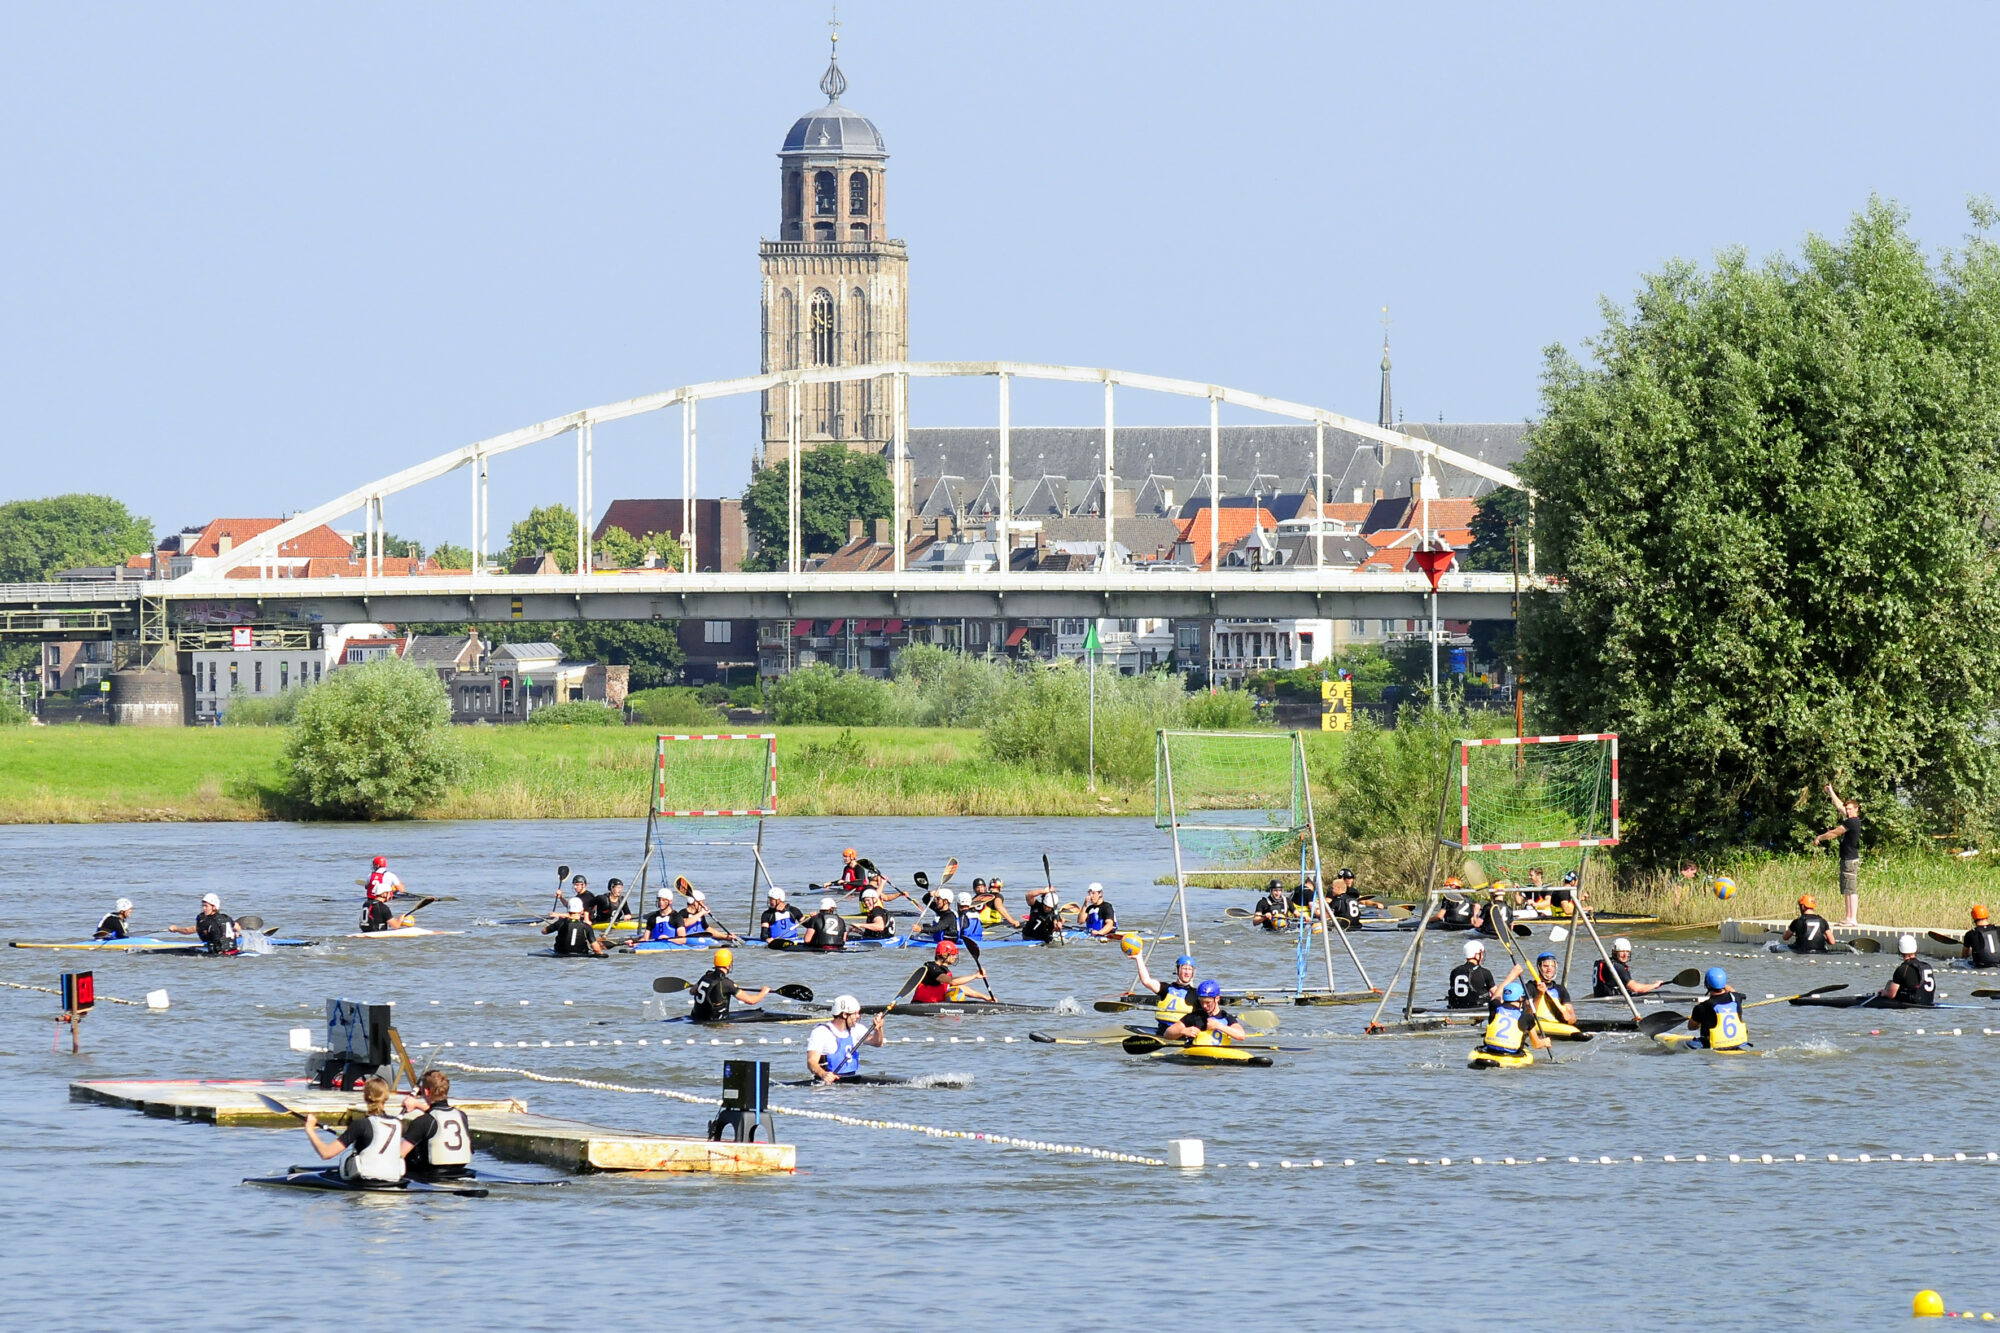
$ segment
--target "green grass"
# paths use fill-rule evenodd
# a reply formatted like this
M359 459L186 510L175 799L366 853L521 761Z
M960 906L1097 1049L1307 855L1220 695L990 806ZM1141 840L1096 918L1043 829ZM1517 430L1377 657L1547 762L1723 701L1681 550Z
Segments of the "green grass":
M1675 924L1712 924L1725 918L1790 920L1798 914L1797 899L1807 893L1816 899L1819 913L1837 922L1845 911L1838 887L1838 858L1829 851L1702 867L1704 878L1691 882L1672 874L1652 876L1613 891L1593 871L1590 901L1605 909L1647 912ZM1990 855L1961 859L1938 851L1891 849L1863 856L1860 884L1859 917L1864 924L1894 927L1963 929L1975 901L2000 911L2000 886L1996 886ZM1725 873L1737 882L1739 892L1727 902L1715 898L1705 875Z
M290 817L281 762L286 732L277 728L118 728L81 725L0 730L0 823L171 820L248 820ZM856 729L857 748L838 745L842 728L774 727L779 737L779 807L784 813L826 815L1060 815L1151 813L1150 782L1144 790L1104 786L1094 795L1080 776L1052 775L990 760L976 730L934 728ZM420 817L441 819L642 817L654 735L648 728L542 727L460 728L473 768L471 779Z

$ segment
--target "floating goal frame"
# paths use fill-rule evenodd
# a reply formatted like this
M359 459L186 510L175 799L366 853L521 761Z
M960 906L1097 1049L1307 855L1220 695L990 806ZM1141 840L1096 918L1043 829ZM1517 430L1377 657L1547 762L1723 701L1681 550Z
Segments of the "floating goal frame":
M1409 975L1404 995L1403 1023L1414 1022L1423 942L1446 895L1439 885L1440 855L1448 847L1469 858L1481 852L1581 849L1571 917L1551 919L1566 928L1567 939L1558 980L1567 985L1578 936L1587 932L1600 958L1609 963L1610 956L1583 902L1583 888L1591 850L1618 845L1620 839L1618 734L1609 732L1494 738L1461 738L1454 742L1455 755L1448 751L1440 777L1437 828L1426 877L1424 902L1416 931L1367 1026L1368 1032L1382 1031L1380 1019L1405 972ZM1473 838L1475 793L1472 778L1472 751L1489 747L1516 747L1517 762L1524 762L1528 747L1557 743L1595 743L1604 747L1600 764L1608 769L1608 799L1601 810L1595 787L1583 836L1551 839L1477 840ZM1531 973L1535 969L1524 947L1519 949L1503 905L1503 928L1496 933L1504 957ZM1458 773L1458 813L1455 838L1450 823L1450 770L1455 758ZM1637 1006L1621 981L1619 991L1635 1021L1639 1016ZM1608 815L1608 832L1595 832L1599 815Z
M1365 988L1374 989L1346 934L1331 921L1326 904L1309 774L1302 732L1229 732L1162 729L1156 733L1155 826L1168 830L1173 846L1176 892L1163 918L1178 910L1183 942L1191 954L1194 945L1185 902L1188 883L1186 837L1195 834L1240 834L1246 837L1282 834L1299 838L1299 855L1293 884L1301 884L1309 873L1315 887L1313 920L1301 917L1297 946L1297 995L1304 996L1312 928L1319 928L1328 994L1336 992L1330 937L1338 935ZM1173 740L1182 737L1207 741L1251 741L1266 745L1289 743L1289 781L1284 808L1290 812L1285 821L1253 820L1248 815L1279 809L1275 804L1205 807L1205 812L1222 818L1189 819L1194 810L1183 810L1177 799L1173 767ZM1240 870L1218 869L1209 873L1221 875L1268 875L1273 867L1244 867ZM1245 818L1233 822L1226 812L1232 808L1245 810Z
M660 853L662 883L666 878L665 847L669 841L682 846L732 846L750 849L752 856L749 908L749 932L754 934L760 883L773 882L761 856L765 819L777 813L777 762L775 733L657 734L654 766L649 778L649 809L634 911L642 914L647 905L648 879L655 851ZM762 742L763 774L760 799L748 807L711 809L672 808L666 788L669 744L741 743ZM702 826L680 821L724 821L712 830L714 837L685 836L669 839L659 836L667 826L693 833ZM755 820L754 835L750 834L749 820Z

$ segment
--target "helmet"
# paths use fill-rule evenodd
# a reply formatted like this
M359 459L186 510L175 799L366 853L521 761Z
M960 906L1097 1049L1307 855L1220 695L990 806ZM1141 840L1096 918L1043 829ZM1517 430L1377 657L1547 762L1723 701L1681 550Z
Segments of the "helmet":
M1190 955L1184 954L1177 957L1175 961L1175 965L1176 969L1183 967L1191 967L1195 966L1195 959Z
M387 866L386 856L377 855L373 860L372 864L376 868L383 868Z
M858 1015L862 1009L857 998L851 995L844 994L835 998L831 1005L831 1013L835 1016L850 1014Z
M1577 883L1578 879L1578 875L1576 871L1572 870L1564 873L1561 883L1568 885Z
M997 893L1003 886L1003 881L999 876L995 876L990 882L989 887Z
M1618 937L1614 939L1612 946L1613 952L1630 952L1632 948L1630 941L1625 937Z
M781 902L785 901L787 897L785 890L774 886L769 892L767 896L769 900Z
M579 873L572 877L572 884L588 884L587 878L583 874Z
M1816 903L1812 895L1811 894L1801 895L1797 901L1800 908L1807 911L1815 910Z
M692 901L700 902L705 901L705 896L704 892L698 889L690 889L687 895Z
M1092 882L1088 885L1087 892L1099 893L1103 893L1103 885L1099 882Z
M833 911L836 907L836 903L834 899L830 897L823 897L820 901L820 911Z
M719 968L726 969L733 964L733 951L725 947L717 950L714 956L714 965Z
M219 908L221 905L221 898L216 894L211 892L203 895L201 901L204 905Z
M1337 878L1350 880L1356 878L1355 872L1351 868L1343 867L1338 873Z
M1281 887L1280 881L1275 877L1271 877L1267 884L1267 891L1279 891Z
M673 896L673 890L667 886L663 885L656 890L656 900L662 903L670 903Z
M880 891L872 887L869 887L862 890L860 896L863 901L874 900L879 900L881 896Z
M1898 945L1898 952L1905 955L1915 955L1918 947L1916 938L1909 934L1899 936Z
M1456 876L1448 876L1443 882L1443 887L1450 888L1462 888L1462 881Z
M970 906L973 900L972 895L969 891L960 891L957 901L960 906Z
M937 942L936 951L937 956L944 958L955 958L959 952L959 945L951 939L942 939Z
M1490 900L1494 902L1503 902L1508 885L1506 881L1500 880L1495 882L1490 886L1489 893Z
M986 886L987 882L984 877L975 877L972 883L974 888L977 889Z
M1218 982L1211 980L1204 980L1197 987L1197 997L1202 998L1214 998L1219 999L1221 995L1221 988Z
M1502 988L1502 1001L1518 1001L1524 998L1525 991L1521 981L1510 981Z
M114 910L120 912L125 912L133 910L133 905L130 899L122 898L117 899L114 906ZM1980 909L1980 913L1983 917L1983 909Z
M1728 979L1726 971L1721 966L1715 966L1707 969L1704 975L1704 983L1710 991L1720 991L1728 988Z
M613 877L608 880L607 885L607 889L615 889L623 887L624 883L619 877Z
M1545 950L1538 955L1536 960L1538 964L1543 961L1557 961L1557 955L1552 951Z
M850 858L858 856L857 850L853 847L849 847L844 849L842 853L844 858Z
M572 896L565 900L565 906L567 912L574 913L578 913L584 911L584 905L581 898Z
M1484 944L1476 940L1465 942L1464 949L1465 957L1469 960L1481 957L1484 952Z
M1972 919L1976 921L1986 921L1989 915L1987 910L1983 905L1975 904L1971 910Z

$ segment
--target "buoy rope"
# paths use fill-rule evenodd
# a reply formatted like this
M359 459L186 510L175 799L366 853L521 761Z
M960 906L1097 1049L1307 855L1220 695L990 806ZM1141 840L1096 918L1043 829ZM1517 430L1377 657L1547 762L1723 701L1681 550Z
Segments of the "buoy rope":
M31 991L60 996L60 991L55 988L11 982L0 982L0 986L5 986L13 989ZM149 1007L142 1002L122 999L99 993L94 998L99 1001L136 1007Z

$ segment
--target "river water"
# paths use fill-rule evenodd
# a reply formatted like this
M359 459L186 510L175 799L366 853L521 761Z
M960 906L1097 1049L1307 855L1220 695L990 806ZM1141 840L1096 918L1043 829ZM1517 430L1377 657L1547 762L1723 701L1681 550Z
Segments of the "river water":
M635 870L638 828L622 821L379 825L123 825L0 830L18 890L0 905L7 939L81 938L115 896L134 898L136 934L190 919L201 891L325 946L229 960L4 953L0 981L51 986L62 964L95 966L100 995L170 991L164 1014L100 1003L79 1057L51 1048L53 997L0 989L0 1260L12 1327L240 1328L373 1317L442 1327L567 1328L696 1321L714 1327L1111 1329L1136 1323L1264 1328L1869 1328L1901 1326L1914 1290L1934 1286L1959 1310L2000 1305L1988 1257L2000 1148L1988 1072L2000 1011L1867 1014L1770 1006L1751 1013L1761 1059L1666 1055L1634 1036L1557 1047L1560 1066L1497 1074L1466 1069L1467 1036L1362 1037L1365 1008L1285 1009L1274 1069L1190 1070L1124 1055L1116 1047L1034 1045L1024 1033L1105 1030L1088 1003L1123 989L1132 967L1108 946L988 951L1001 999L1080 1002L1081 1014L948 1021L890 1016L890 1048L867 1053L875 1072L970 1075L968 1087L780 1091L781 1104L1160 1157L1171 1137L1203 1138L1213 1167L1197 1173L781 1116L802 1168L793 1178L593 1178L474 1200L314 1196L237 1184L311 1157L299 1131L217 1129L69 1102L75 1077L277 1077L303 1072L287 1029L317 1024L327 995L393 1002L414 1055L712 1095L726 1050L641 1016L656 974L698 975L700 954L573 961L540 956L534 929L476 924L545 906L559 861L602 881ZM1066 897L1101 879L1127 927L1158 923L1170 897L1167 841L1145 820L777 819L766 832L766 860L788 888L831 874L849 842L896 873L960 857L962 878L1001 873L1015 906L1049 854ZM1888 961L1775 957L1681 935L1638 939L1640 976L1723 962L1753 995L1886 980ZM659 1098L459 1072L460 1092L519 1095L534 1109L635 1129L700 1134L704 1110ZM1220 910L1250 897L1202 892L1190 913L1203 971L1232 987L1287 988L1295 976L1291 941L1253 934ZM887 999L916 960L901 950L816 958L743 951L736 976ZM380 851L415 891L455 895L423 919L466 934L399 942L350 940L359 875ZM803 1026L737 1032L785 1078L803 1072ZM747 895L747 871L711 851L685 864L734 915ZM1377 982L1391 973L1407 936L1359 939ZM1945 982L1970 1005L1968 973Z

